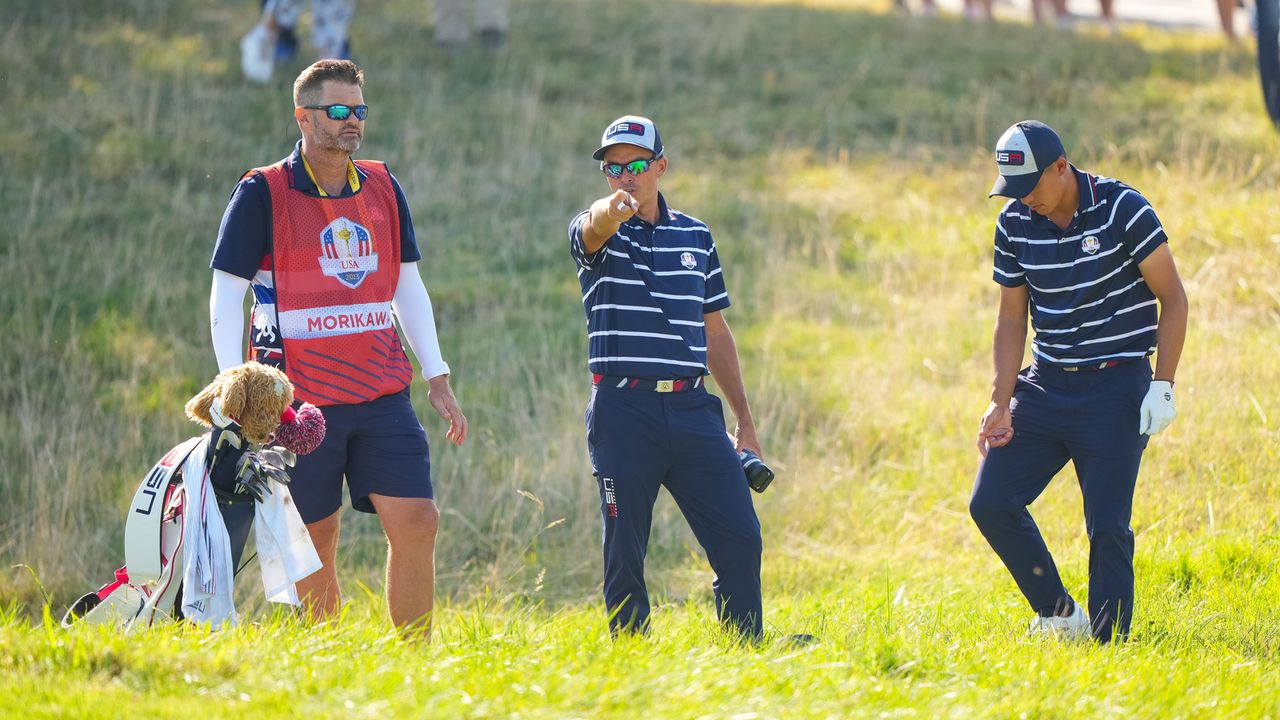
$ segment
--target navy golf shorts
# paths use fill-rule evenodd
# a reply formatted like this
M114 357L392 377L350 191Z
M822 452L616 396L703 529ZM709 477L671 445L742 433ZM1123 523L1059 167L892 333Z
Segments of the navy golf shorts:
M371 494L408 498L433 498L430 470L429 447L425 432L414 411L407 389L363 403L325 406L320 408L326 420L326 436L319 448L307 455L299 456L297 466L290 471L292 496L304 522L311 523L327 518L341 508L344 476L354 510L369 513L376 512L369 498Z

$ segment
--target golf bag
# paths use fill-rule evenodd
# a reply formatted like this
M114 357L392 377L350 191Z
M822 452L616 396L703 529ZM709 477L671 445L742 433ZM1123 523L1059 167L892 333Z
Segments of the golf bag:
M293 545L268 530L259 529L259 553L265 538L286 555L296 549L300 534L307 553L289 555L295 561L287 571L301 577L319 568L319 562L287 494L287 467L294 465L295 452L305 454L318 446L324 435L324 418L318 409L305 403L298 411L287 409L270 441L280 445L265 446L251 443L238 423L221 412L219 400L210 409L212 432L186 440L166 453L143 479L129 507L125 529L125 565L115 571L114 580L79 598L68 610L61 623L66 628L78 622L114 624L130 630L183 619L183 576L192 548L184 547L188 537L211 537L206 509L214 501L226 534L204 543L213 552L195 555L197 571L210 569L208 557L227 551L214 545L224 541L229 545L230 570L238 565L259 505L266 501L278 508L288 505ZM283 581L289 593L281 593L279 571L272 578L276 590L268 593L272 601L288 595L296 602L290 578ZM196 533L188 533L187 522L201 523L192 527ZM222 588L229 602L229 585Z
M116 624L128 629L147 627L157 623L183 619L180 603L184 560L183 543L188 485L185 481L184 470L190 471L189 457L198 450L207 456L203 466L215 479L214 488L231 543L233 564L238 564L253 520L253 495L236 491L234 470L249 449L247 442L242 449L228 446L223 452L208 452L211 435L189 438L165 454L142 480L129 506L124 537L125 565L115 571L113 581L79 598L68 610L62 621L63 627L79 622Z

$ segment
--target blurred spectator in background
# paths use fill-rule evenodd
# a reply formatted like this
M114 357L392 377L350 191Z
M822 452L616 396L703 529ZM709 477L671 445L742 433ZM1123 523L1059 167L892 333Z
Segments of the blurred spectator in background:
M1066 0L1031 0L1033 18L1036 23L1040 23L1044 18L1045 9L1051 8L1055 18L1060 27L1069 27L1072 23L1072 17L1068 9ZM1104 23L1109 27L1115 27L1114 0L1099 0L1100 14Z
M1236 8L1243 6L1241 0L1217 0L1217 6L1220 19L1224 33L1229 40L1234 41L1238 38L1235 31L1235 22L1234 17Z
M433 7L435 42L442 47L457 48L467 45L471 41L473 26L483 47L490 50L497 50L504 44L508 25L508 0L435 0Z
M1050 8L1056 18L1065 13L1065 0L1030 0L1032 12L1033 20L1036 24L1040 24L1044 18L1045 10L1046 6Z
M978 20L986 21L994 19L993 8L994 0L964 0L964 11L965 17L971 20ZM935 16L937 12L936 0L921 0L921 14L927 16ZM910 13L911 8L906 0L894 0L894 9Z
M1256 16L1258 36L1258 60L1263 96L1267 111L1273 123L1280 129L1280 0L1258 0L1256 8Z
M1257 59L1263 100L1270 119L1280 130L1280 0L1256 0L1253 26L1257 33ZM1238 39L1235 29L1235 11L1243 6L1242 0L1218 0L1217 7L1224 34L1232 43Z
M993 8L993 0L965 0L965 17L971 20L990 21L994 19Z
M921 13L926 16L933 16L937 14L937 8L934 0L921 0ZM894 0L894 9L911 14L911 9L906 0Z
M251 82L266 83L271 79L276 63L291 58L298 50L295 29L304 10L305 0L263 0L261 20L241 39L242 71ZM350 59L350 46L348 30L354 10L354 0L311 0L312 16L312 46L318 59Z

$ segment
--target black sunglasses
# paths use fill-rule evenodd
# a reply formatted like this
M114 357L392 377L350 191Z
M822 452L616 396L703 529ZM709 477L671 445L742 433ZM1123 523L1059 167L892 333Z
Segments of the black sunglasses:
M332 120L339 121L344 121L354 114L357 120L364 121L368 112L368 106L363 104L359 105L332 104L328 105L307 105L302 107L306 109L326 110L327 117Z
M615 179L621 177L624 171L630 172L633 176L643 174L655 163L660 159L661 155L654 155L652 158L635 160L623 164L613 163L601 162L601 170L608 176Z

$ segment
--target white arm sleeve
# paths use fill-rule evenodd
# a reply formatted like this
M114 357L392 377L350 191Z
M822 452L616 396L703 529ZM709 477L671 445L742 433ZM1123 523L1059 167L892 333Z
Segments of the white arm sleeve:
M211 331L215 355L220 372L244 363L244 355L243 330L245 323L243 302L245 294L250 285L250 281L232 274L214 269L213 280L209 304Z
M400 264L400 273L396 291L392 303L392 308L411 348L422 366L422 376L427 380L450 372L449 366L443 360L439 346L431 302L416 263L405 262Z

